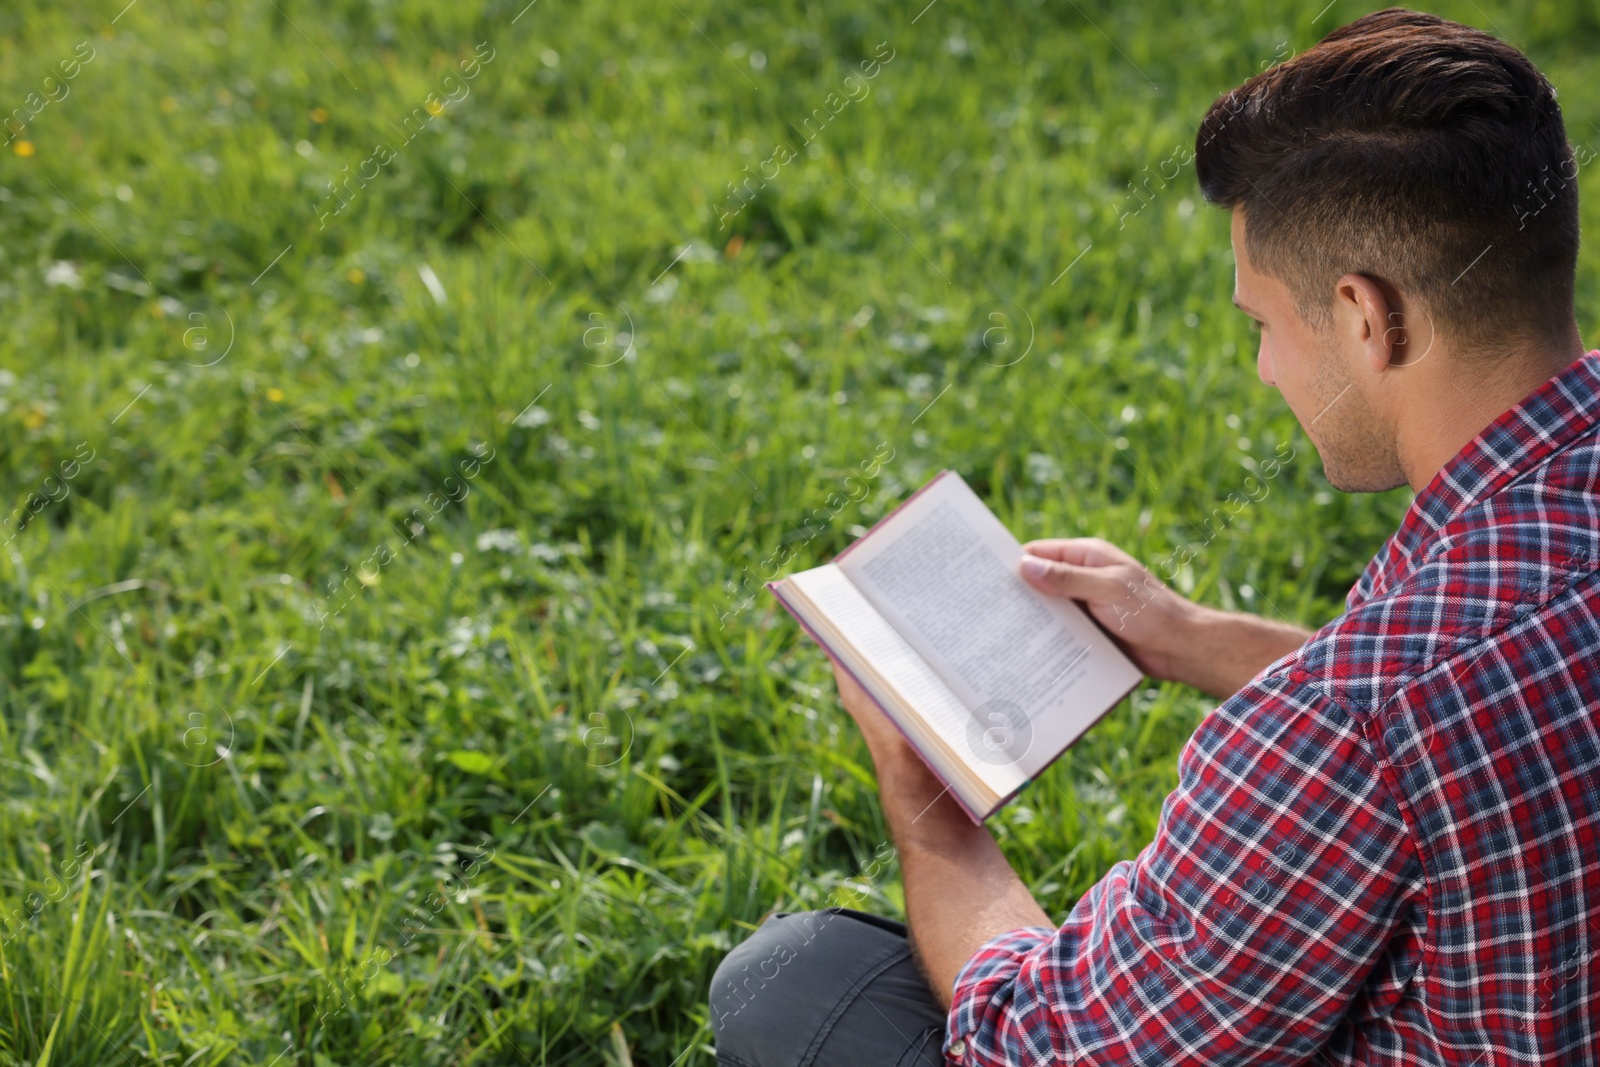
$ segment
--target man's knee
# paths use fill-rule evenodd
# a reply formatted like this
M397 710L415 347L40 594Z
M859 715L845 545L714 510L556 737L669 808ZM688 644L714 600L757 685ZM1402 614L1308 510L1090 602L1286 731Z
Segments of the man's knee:
M714 975L710 992L714 1020L719 1023L741 1016L761 1000L761 994L780 979L784 967L789 964L838 918L836 914L828 911L812 911L772 916L747 939L731 951L723 960ZM765 998L771 1001L787 999L780 995Z
M792 1058L783 1058L781 1049L775 1047L812 1001L839 996L827 976L842 973L846 956L855 956L862 948L859 937L851 938L849 929L861 925L835 909L774 915L725 957L714 974L710 990L711 1017L717 1050L726 1062L763 1066L796 1061L804 1049L794 1048Z

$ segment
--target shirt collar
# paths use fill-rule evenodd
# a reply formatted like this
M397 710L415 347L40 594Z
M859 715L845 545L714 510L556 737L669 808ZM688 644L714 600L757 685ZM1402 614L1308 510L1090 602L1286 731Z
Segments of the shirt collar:
M1347 598L1348 610L1396 585L1411 571L1412 563L1448 523L1467 509L1539 465L1591 429L1600 415L1600 348L1577 359L1491 423L1437 472L1428 485L1416 496L1397 531L1370 564Z

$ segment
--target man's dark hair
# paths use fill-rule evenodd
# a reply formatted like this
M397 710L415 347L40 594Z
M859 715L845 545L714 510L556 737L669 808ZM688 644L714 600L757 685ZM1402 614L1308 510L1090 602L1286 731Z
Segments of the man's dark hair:
M1384 281L1425 306L1440 332L1468 350L1484 350L1511 338L1560 339L1570 327L1579 232L1576 168L1552 85L1521 52L1489 34L1427 14L1391 7L1339 28L1303 54L1255 76L1211 105L1197 135L1196 172L1205 199L1244 214L1247 252L1253 266L1286 282L1308 324L1327 325L1335 280L1348 271Z

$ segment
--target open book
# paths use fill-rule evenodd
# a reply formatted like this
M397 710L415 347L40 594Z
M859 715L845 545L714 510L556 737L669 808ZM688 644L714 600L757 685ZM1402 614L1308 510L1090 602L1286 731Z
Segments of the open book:
M959 475L945 470L829 563L767 584L784 606L863 686L977 823L991 816L1137 686L1141 673L1092 618L1071 601L1042 594L1025 583L1016 569L1023 548Z

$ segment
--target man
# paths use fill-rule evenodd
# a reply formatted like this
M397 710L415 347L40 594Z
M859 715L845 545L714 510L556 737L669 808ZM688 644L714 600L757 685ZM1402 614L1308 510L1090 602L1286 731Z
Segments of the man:
M1316 632L1188 604L1127 555L1099 540L1032 542L1021 571L1040 590L1084 602L1153 677L1189 683L1223 700L1186 746L1154 840L1135 860L1117 863L1058 926L1038 906L984 829L970 823L870 700L836 666L843 702L866 736L901 866L915 961L899 925L839 909L771 918L722 964L710 995L720 1061L728 1065L1057 1064L1589 1065L1600 1062L1600 351L1584 354L1572 311L1578 232L1575 168L1552 87L1519 51L1483 33L1429 16L1394 9L1367 16L1215 102L1197 135L1196 175L1208 200L1232 210L1237 304L1260 325L1259 378L1283 393L1338 489L1375 492L1408 483L1417 495L1403 522L1348 595L1346 612Z

